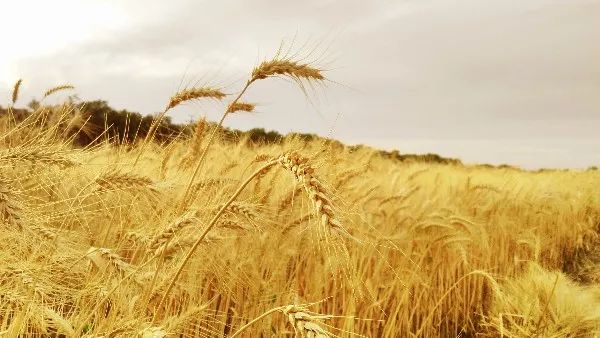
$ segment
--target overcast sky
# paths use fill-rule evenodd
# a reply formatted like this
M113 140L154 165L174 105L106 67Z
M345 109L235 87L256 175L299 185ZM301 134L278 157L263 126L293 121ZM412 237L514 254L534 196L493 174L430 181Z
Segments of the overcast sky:
M255 64L273 54L281 40L296 37L295 50L306 53L314 47L331 81L311 92L311 103L289 82L278 80L262 81L249 92L245 100L259 103L258 114L232 116L226 125L244 129L259 127L277 130L311 132L353 143L362 143L403 152L434 152L472 162L507 163L528 167L583 167L600 164L600 0L397 0L393 1L335 0L277 1L273 0L171 1L148 0L82 1L54 0L0 1L0 51L0 104L6 106L14 81L23 77L22 105L53 85L68 82L74 84L83 100L106 99L112 106L148 114L162 110L170 95L180 88L197 82L223 86L228 93L236 92ZM204 115L216 120L220 107L213 104L190 104L172 111L174 121L184 121Z

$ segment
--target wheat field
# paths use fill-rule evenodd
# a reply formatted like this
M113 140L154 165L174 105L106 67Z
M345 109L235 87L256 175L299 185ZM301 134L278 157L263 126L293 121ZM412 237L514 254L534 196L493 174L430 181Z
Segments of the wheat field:
M244 101L245 90L255 82L285 76L303 88L326 80L321 69L279 55L257 66L239 95L230 96L213 87L187 88L166 99L166 109L155 118L156 127L172 108L192 100L215 100L223 102L223 119L213 126L200 119L189 136L182 135L169 142L154 142L155 128L132 144L119 144L108 138L83 148L74 146L70 134L86 132L85 117L68 105L41 106L20 122L6 115L1 119L0 186L0 336L13 337L527 337L593 337L600 333L600 308L598 232L600 227L600 171L550 170L531 172L513 168L395 161L368 147L349 147L325 138L309 141L291 135L280 143L256 144L243 137L234 143L219 137L227 115L251 112L256 104ZM47 90L45 97L73 87L66 85ZM17 102L20 82L16 84L11 103Z

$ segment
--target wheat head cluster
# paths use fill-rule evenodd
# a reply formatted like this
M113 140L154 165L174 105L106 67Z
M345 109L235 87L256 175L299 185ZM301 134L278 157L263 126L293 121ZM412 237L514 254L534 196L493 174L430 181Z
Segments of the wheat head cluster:
M105 138L83 148L74 146L72 135L89 131L85 111L70 103L42 104L20 121L11 114L19 98L20 79L13 89L7 113L0 120L0 337L495 337L593 337L600 333L599 245L600 215L600 175L597 171L555 170L532 172L506 167L396 161L367 146L352 147L327 139L307 140L289 135L279 143L254 143L242 136L237 142L225 142L220 135L227 117L254 111L256 103L244 102L246 92L255 82L286 78L303 90L326 83L326 71L309 62L280 54L255 66L242 89L234 95L211 86L186 88L165 99L165 109L156 116L148 134L127 145ZM194 100L213 100L222 104L222 117L216 124L200 119L188 132L164 143L155 141L155 131L170 110ZM44 99L75 89L72 85L61 85L43 92Z

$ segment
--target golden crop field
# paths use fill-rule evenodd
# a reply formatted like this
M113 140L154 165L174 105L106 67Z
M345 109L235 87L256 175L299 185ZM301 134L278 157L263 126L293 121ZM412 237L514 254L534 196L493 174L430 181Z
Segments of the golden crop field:
M508 167L396 161L369 147L350 147L325 139L307 140L291 135L279 143L257 144L243 137L236 142L223 140L220 127L199 120L193 132L163 143L153 142L155 128L170 109L188 101L209 99L223 101L225 125L227 115L251 112L255 105L244 101L244 91L255 82L285 76L303 87L325 79L321 70L300 61L277 57L256 66L240 96L227 96L215 87L188 88L173 95L147 135L132 143L116 143L108 137L83 148L74 146L70 134L86 132L86 120L67 103L61 106L40 106L21 121L3 115L0 160L0 336L13 337L531 337L593 337L600 332L600 291L596 285L599 275L600 171L550 170L530 172ZM46 97L71 86L62 86L48 90ZM12 101L18 101L18 83Z

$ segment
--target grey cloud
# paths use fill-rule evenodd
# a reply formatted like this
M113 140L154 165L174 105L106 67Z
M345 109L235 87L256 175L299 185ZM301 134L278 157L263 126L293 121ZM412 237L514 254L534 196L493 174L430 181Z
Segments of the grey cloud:
M326 56L328 75L336 82L316 91L316 105L308 104L302 94L283 81L271 81L260 84L249 93L248 100L261 103L260 114L232 119L228 124L241 128L259 126L283 131L296 130L326 134L334 127L335 135L347 140L390 140L402 149L402 139L549 139L553 140L600 139L600 45L593 42L600 41L600 2L584 0L478 1L473 0L373 1L310 0L302 1L191 1L128 2L135 25L132 29L89 41L46 58L22 60L19 65L24 78L45 83L29 87L32 93L56 82L70 81L76 84L83 98L103 97L115 106L150 113L160 109L182 80L187 84L199 79L226 86L227 90L234 91L258 59L270 55L283 37L291 38L298 31L298 47L308 38L333 44ZM187 120L190 114L216 116L214 107L191 105L172 113L175 120Z

